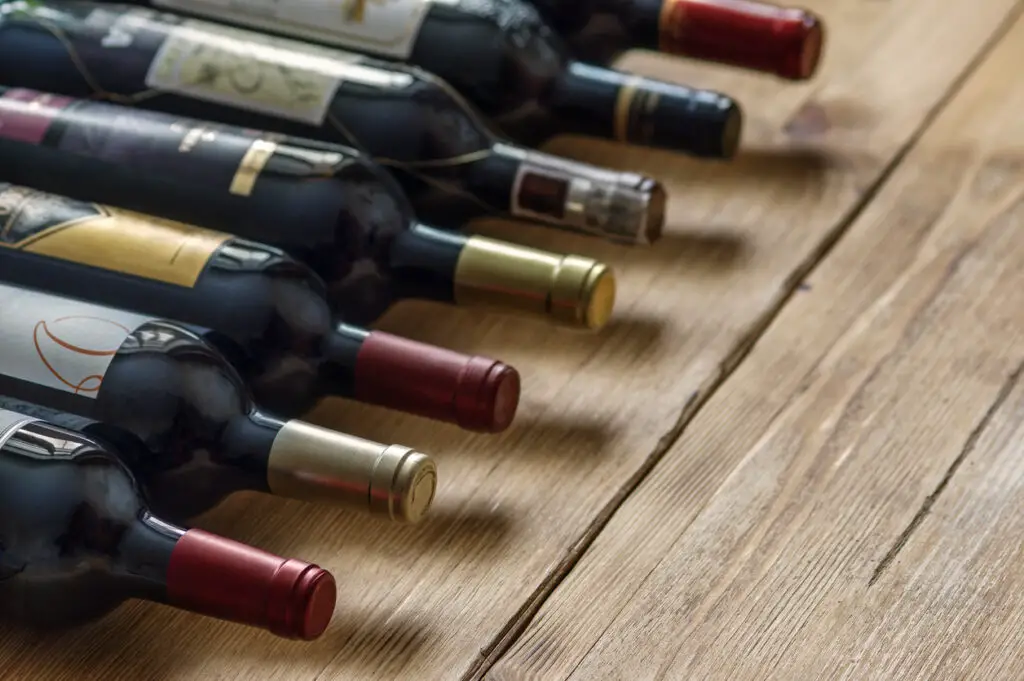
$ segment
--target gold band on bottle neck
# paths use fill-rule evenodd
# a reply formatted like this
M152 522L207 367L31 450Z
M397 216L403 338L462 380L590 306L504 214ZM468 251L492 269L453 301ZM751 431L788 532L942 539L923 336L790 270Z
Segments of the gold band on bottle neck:
M384 515L392 520L417 523L426 515L433 501L437 480L436 465L430 457L405 447L385 445L316 426L301 421L293 420L286 423L276 436L270 451L267 477L269 489L273 494L310 501L346 506L376 515Z
M461 305L476 305L545 316L566 325L596 330L607 324L614 306L616 285L613 273L607 265L585 257L553 253L474 235L468 241L459 258L455 275L455 303Z

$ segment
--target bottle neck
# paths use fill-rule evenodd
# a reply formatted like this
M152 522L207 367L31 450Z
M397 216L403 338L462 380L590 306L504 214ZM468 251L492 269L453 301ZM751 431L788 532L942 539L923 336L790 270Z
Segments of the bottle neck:
M344 506L399 521L418 522L425 514L432 503L436 484L436 465L428 456L404 447L394 445L388 446L296 420L284 424L275 438L269 452L266 481L270 492L277 495L309 501Z
M270 456L274 441L284 426L284 422L254 409L248 413L232 419L224 430L214 459L216 463L231 466L236 473L236 490L243 490L267 492L266 479Z
M468 236L420 226L399 237L392 251L392 266L405 297L427 298L456 304L541 317L569 327L596 329L603 327L610 317L615 297L615 278L606 265L588 258L545 251L479 236ZM445 288L444 296L440 295L442 274Z
M180 534L166 563L165 582L166 603L204 615L266 629L278 636L311 640L323 633L332 618L336 600L336 584L332 575L319 567L299 560L282 558L241 543L198 530L189 530Z
M342 324L325 340L325 363L320 372L330 394L455 424L467 429L488 432L500 432L510 425L518 405L520 386L518 373L511 367L493 359L468 355L385 333Z
M738 105L730 97L708 90L699 90L579 62L570 62L551 90L545 103L567 132L578 131L637 145L677 150L697 157L728 158L734 155L738 146L742 124L742 114Z
M126 584L132 597L168 604L167 587L167 572L175 547L187 530L157 518L146 510L126 531L117 551L117 561L111 568L122 583Z
M391 247L389 265L391 275L394 279L398 298L416 298L448 303L454 303L456 273L459 259L470 237L457 233L417 224L395 236Z

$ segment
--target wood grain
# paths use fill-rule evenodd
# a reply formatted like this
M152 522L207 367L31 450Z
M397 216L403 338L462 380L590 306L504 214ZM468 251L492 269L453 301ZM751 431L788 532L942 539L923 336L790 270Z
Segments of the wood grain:
M490 670L490 679L849 679L1021 678L1021 520L1024 503L1020 437L1024 414L1021 379L1024 365L1024 137L1023 24L1022 19L915 146L877 197L757 343L756 348L696 417L673 448L622 507L508 654Z
M999 29L1017 3L1012 0L945 0L942 13L929 1L816 0L807 4L822 13L831 28L826 64L814 83L801 85L648 56L630 57L624 64L638 71L729 91L747 106L746 153L732 164L698 163L667 154L562 139L550 148L579 157L663 176L672 194L667 238L652 250L626 249L536 228L481 223L479 231L559 250L581 252L613 263L620 278L619 307L610 328L594 336L552 329L540 323L423 305L401 305L380 324L384 329L468 351L493 354L520 367L525 382L519 425L500 437L471 436L452 428L339 402L324 404L311 419L371 438L413 445L438 457L442 484L433 517L419 527L396 527L331 509L243 494L197 524L281 553L316 561L338 575L340 595L336 620L322 639L312 644L288 643L257 632L150 605L130 604L100 623L61 635L33 637L9 628L0 629L0 678L11 679L455 679L483 674L571 567L611 512L666 451L711 390L729 373L822 253L842 234L850 215L864 204L923 124ZM595 641L598 630L557 626L532 656L553 661L540 675L569 673ZM737 465L724 451L704 450L705 468L660 499L664 504L694 500L722 482ZM598 581L603 591L567 591L600 604L603 617L627 603L637 561L655 558L629 542L620 560L622 583ZM758 414L771 414L774 397L719 424L723 438L754 431ZM528 667L513 657L499 669L512 679ZM783 388L795 380L781 364L773 381ZM798 352L809 340L789 346L790 362L807 362ZM932 183L917 190L922 206L931 195ZM655 517L648 533L673 529ZM595 569L573 571L574 584Z

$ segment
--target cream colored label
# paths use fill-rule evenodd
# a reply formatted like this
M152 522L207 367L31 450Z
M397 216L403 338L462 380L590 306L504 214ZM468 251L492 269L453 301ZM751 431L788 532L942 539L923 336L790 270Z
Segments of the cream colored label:
M409 57L432 0L154 0L154 5L174 10L182 10L257 28L273 30L297 37L315 40L337 46L403 60Z
M314 125L322 124L335 93L342 80L351 73L359 57L353 54L210 23L189 20L173 27L156 54L145 79L149 87Z
M98 394L106 371L120 347L132 332L153 319L145 316L30 290L0 284L0 348L0 372L10 377L67 392L94 398Z
M12 411L0 409L0 447L2 447L6 442L21 426L39 420L29 416Z
M188 287L194 286L213 254L231 237L226 234L123 210L117 210L11 185L0 185L0 245L100 268Z

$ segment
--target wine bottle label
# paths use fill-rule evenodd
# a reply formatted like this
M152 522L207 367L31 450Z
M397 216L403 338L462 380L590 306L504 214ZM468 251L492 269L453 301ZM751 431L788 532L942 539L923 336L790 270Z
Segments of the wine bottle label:
M169 28L169 33L157 52L145 78L149 87L317 126L323 123L336 91L346 76L357 72L359 56L353 54L205 22L187 20Z
M21 89L12 89L5 92L0 99L0 137L6 138L37 145L42 143L55 120L59 118L63 109L75 102L73 98Z
M0 182L0 247L11 248L186 287L193 287L212 256L232 236L167 220L75 200Z
M631 244L644 241L649 217L650 195L639 189L641 178L633 174L614 171L542 153L502 146L498 151L504 155L517 156L521 161L512 188L510 212L514 216L556 224L573 230Z
M255 28L277 31L293 36L401 60L409 57L431 4L431 0L153 0L153 5L174 10L181 10Z
M121 346L134 330L153 319L138 314L7 285L0 283L0 313L4 322L0 327L0 373L7 377L68 393L93 398L98 394L108 367Z
M31 416L13 411L0 409L0 447L16 432L24 425L37 420Z
M62 97L25 89L11 89L0 95L0 137L51 147L150 173L157 167L165 174L203 182L240 196L249 196L271 156L277 151L281 136L137 109Z

